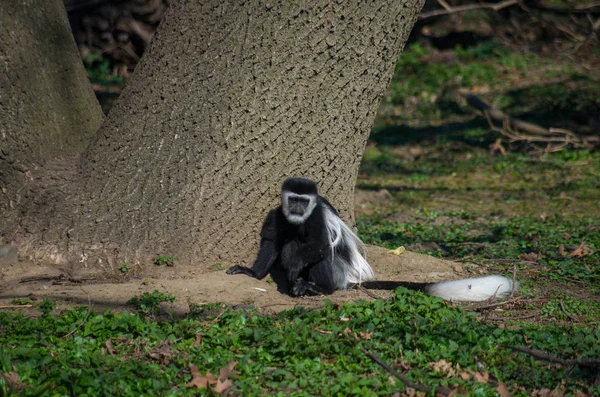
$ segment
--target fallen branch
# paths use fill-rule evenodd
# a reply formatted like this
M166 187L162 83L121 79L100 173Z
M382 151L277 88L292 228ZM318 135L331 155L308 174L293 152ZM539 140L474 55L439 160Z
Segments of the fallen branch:
M519 346L515 346L507 345L503 347L527 354L535 358L540 360L545 361L556 363L565 366L570 367L575 366L596 367L600 367L600 359L567 359L555 356L543 351L530 349L525 347Z
M547 152L557 151L570 144L576 148L590 148L592 145L578 137L575 133L565 129L555 128L551 128L547 129L538 125L514 118L502 111L493 107L474 95L462 90L458 91L466 100L469 105L476 109L481 111L486 117L491 128L505 136L512 142L521 141L531 143L545 143L549 146L544 150ZM496 126L493 121L502 123L502 128ZM552 142L556 145L551 146Z
M470 4L455 7L451 7L444 1L437 0L445 9L436 10L429 12L420 14L418 18L421 19L425 19L436 16L445 15L462 12L480 9L490 9L494 11L498 11L504 8L515 5L519 4L519 0L506 0L499 3L492 3Z
M75 328L65 335L62 337L65 339L67 338L77 331L87 320L88 319L92 309L91 299L89 293L82 288L82 291L86 293L88 298L88 309L86 315L81 323L78 324Z
M492 303L479 306L474 306L473 309L477 311L481 311L480 310L493 308L518 301L530 296L528 293L527 295L523 295L512 299L504 300L506 301Z
M565 315L573 321L577 322L578 320L572 315L567 311L565 307L562 299L558 302L560 302L560 305L561 309Z
M452 391L442 386L427 386L415 383L411 381L405 376L394 369L388 364L383 361L378 355L364 349L360 350L369 357L376 363L386 370L401 381L408 387L428 394L431 392L435 393L439 393L448 396Z
M25 308L32 307L35 305L30 304L27 304L23 305L4 305L0 306L0 309L6 309L21 308Z

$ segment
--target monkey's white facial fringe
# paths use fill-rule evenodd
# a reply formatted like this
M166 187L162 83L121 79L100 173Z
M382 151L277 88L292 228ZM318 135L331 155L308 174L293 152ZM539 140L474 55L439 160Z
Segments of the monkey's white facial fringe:
M425 288L425 292L430 295L440 297L446 300L459 301L485 301L492 297L503 298L508 296L513 290L513 281L506 277L494 275L484 277L459 280L444 281L430 285ZM514 287L515 292L520 286L517 281Z
M282 192L282 211L284 215L289 222L293 224L301 224L305 222L310 216L315 208L317 204L317 199L316 195L306 194L298 194L291 192ZM309 200L307 207L303 215L292 214L290 213L289 198L298 198L302 199Z
M365 259L366 254L366 250L364 245L357 235L343 222L339 216L332 211L329 207L325 207L325 222L332 248L332 263L334 267L334 272L343 273L342 277L338 274L334 275L337 281L338 288L346 288L350 285L374 279L374 273L371 267ZM340 256L335 256L336 248L344 246L348 248L349 256L348 260Z

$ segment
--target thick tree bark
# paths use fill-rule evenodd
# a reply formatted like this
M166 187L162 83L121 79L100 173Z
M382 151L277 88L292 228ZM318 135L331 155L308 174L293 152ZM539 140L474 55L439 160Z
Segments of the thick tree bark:
M73 156L86 148L100 125L103 117L78 54L63 5L60 0L35 1L31 0L1 0L0 5L0 214L0 232L6 232L13 224L8 220L20 216L19 208L28 198L34 188L36 171L47 161L57 156Z
M277 204L281 181L288 176L307 176L319 182L322 192L341 212L344 218L352 222L353 193L358 167L380 99L391 78L395 64L423 2L408 0L388 2L300 1L209 1L174 1L123 95L83 157L83 193L72 227L65 213L56 223L69 232L64 245L49 244L52 253L69 251L68 261L87 263L98 261L115 268L120 261L144 261L155 255L174 255L179 262L194 264L246 264L253 259L261 223L268 210Z

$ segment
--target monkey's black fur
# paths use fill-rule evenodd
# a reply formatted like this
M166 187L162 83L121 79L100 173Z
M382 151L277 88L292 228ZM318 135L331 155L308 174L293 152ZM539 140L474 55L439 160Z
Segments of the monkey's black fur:
M259 279L264 278L270 270L274 269L284 273L288 284L288 293L293 296L329 294L341 287L346 288L344 262L349 262L351 257L351 245L344 244L342 232L338 231L332 235L326 223L329 218L339 219L338 214L328 201L317 194L317 185L310 180L301 178L289 178L282 185L282 205L268 213L260 234L260 248L257 259L251 269L241 266L234 266L228 270L226 274L244 274ZM297 219L303 216L309 215L302 222Z
M244 274L259 279L263 278L271 271L272 276L283 274L285 279L284 290L293 296L327 294L359 284L367 288L380 289L392 289L402 286L410 289L421 290L430 295L439 296L447 300L480 301L496 297L506 297L518 288L518 284L505 277L499 276L489 276L470 279L456 280L433 283L420 283L389 281L371 281L374 277L373 270L363 257L361 250L363 244L350 228L343 222L336 211L327 200L318 195L316 184L311 180L300 178L289 178L282 185L282 205L269 212L262 227L260 249L256 260L252 268L234 266L227 271L228 274Z

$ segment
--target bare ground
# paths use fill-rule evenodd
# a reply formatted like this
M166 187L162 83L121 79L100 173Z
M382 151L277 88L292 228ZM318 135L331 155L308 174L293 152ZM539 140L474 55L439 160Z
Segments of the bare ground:
M72 271L50 266L43 266L28 262L18 262L12 265L0 266L0 307L13 306L14 298L29 298L35 300L49 299L55 302L58 310L80 305L91 304L96 311L107 309L118 310L132 309L126 302L134 296L156 290L174 295L177 299L175 303L161 306L162 311L179 316L189 312L189 305L216 302L232 305L251 305L261 308L266 312L276 312L297 306L318 307L324 304L325 296L294 298L278 292L275 284L264 280L256 280L243 275L229 276L222 270L206 271L195 268L171 267L150 265L143 269L132 269L128 274L136 275L121 278L104 275L91 275L86 271ZM377 280L388 280L426 282L457 278L461 275L461 264L411 252L405 252L399 256L391 254L384 248L368 246L368 259L375 271ZM360 299L370 300L375 296L391 296L389 291L373 291L372 295L356 289L335 292L330 298L335 304ZM17 307L18 310L37 312L35 308Z

